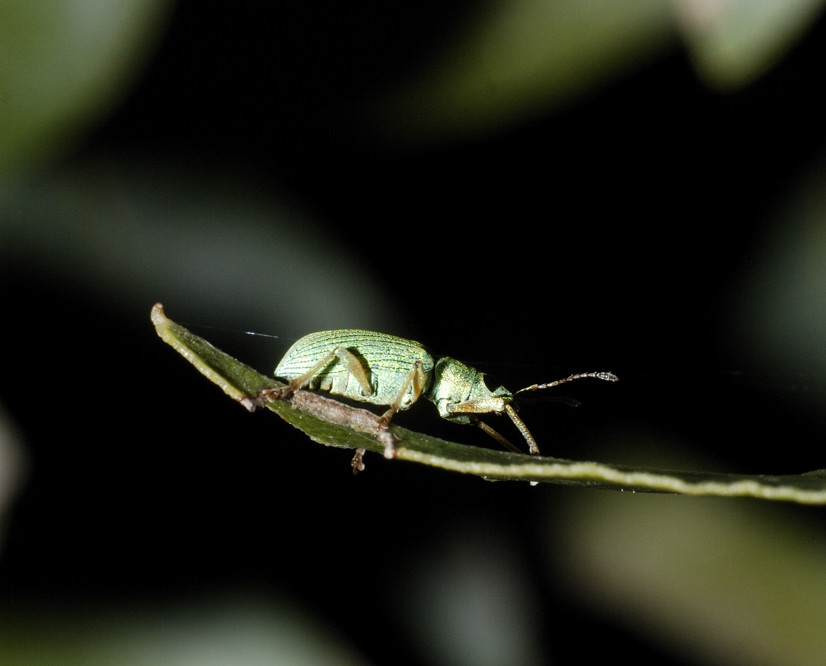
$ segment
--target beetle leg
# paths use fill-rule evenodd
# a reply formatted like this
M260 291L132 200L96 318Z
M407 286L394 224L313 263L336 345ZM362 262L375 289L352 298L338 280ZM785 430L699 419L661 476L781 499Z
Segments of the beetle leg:
M504 448L516 453L522 453L524 452L513 444L506 438L487 424L480 420L475 420L474 424L491 437L501 444Z
M327 366L335 357L347 366L348 371L355 377L361 387L363 395L368 396L374 392L368 376L361 362L354 354L344 347L338 346L324 357L305 374L290 381L290 389L295 390L304 387L311 382L312 378Z
M419 398L424 388L427 379L421 360L414 361L413 367L405 380L397 397L388 410L382 415L381 419L385 425L389 424L391 418L400 410L404 398L409 388L412 386L413 392L413 399L411 404L416 402Z
M501 397L486 397L454 403L448 405L447 409L450 415L467 414L485 414L492 413L501 414L506 407L505 403Z
M502 413L503 408L520 432L528 445L531 456L540 454L537 442L525 424L510 404L502 404L501 398L489 399L483 399L455 404L450 406L450 415L464 414ZM475 423L484 431L509 449L514 450L513 445L491 428L480 421L474 419L470 422Z
M539 455L539 450L537 442L525 424L510 404L509 404L504 407L506 412L525 439L529 447L529 451L531 455Z
M357 380L361 387L364 396L371 396L374 390L368 375L360 359L347 349L343 347L338 347L333 351L337 357L346 364L349 371Z
M294 391L302 388L308 384L312 379L322 368L326 367L335 356L335 350L334 350L326 355L307 372L304 374L291 380L289 384L290 389Z
M366 451L364 448L357 448L352 459L351 464L353 470L353 474L356 475L361 471L364 471L365 465L363 461L363 457Z

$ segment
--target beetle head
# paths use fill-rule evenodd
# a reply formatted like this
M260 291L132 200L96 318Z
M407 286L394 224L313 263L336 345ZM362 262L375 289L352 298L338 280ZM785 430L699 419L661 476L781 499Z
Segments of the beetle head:
M437 407L441 417L453 422L467 424L474 420L472 414L502 413L513 398L511 393L501 386L492 392L484 382L484 374L468 365L447 357L441 357L434 368L433 381L428 397Z

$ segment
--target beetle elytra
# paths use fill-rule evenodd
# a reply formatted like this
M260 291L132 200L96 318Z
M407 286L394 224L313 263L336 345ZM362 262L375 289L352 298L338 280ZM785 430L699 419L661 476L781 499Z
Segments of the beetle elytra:
M382 333L353 329L344 329L311 333L301 338L290 347L275 369L274 376L288 382L288 391L306 389L324 392L362 402L389 407L381 418L386 427L396 412L410 408L422 395L435 404L440 416L451 422L476 425L508 449L519 452L507 439L479 419L480 414L507 414L527 442L530 454L539 455L539 449L535 439L511 404L518 393L540 390L578 379L590 378L613 382L619 379L610 372L593 372L579 373L545 384L534 384L513 393L501 386L492 391L485 385L483 373L457 360L447 357L435 358L418 342Z

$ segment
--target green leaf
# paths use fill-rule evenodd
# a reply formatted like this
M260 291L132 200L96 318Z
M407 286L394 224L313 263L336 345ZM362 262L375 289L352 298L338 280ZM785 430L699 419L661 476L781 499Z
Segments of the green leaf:
M451 142L510 128L566 104L623 75L665 51L675 43L672 6L661 0L556 0L497 0L475 6L449 42L424 63L419 71L377 105L383 130L393 137L416 141Z
M288 399L264 393L268 389L284 388L283 384L258 372L230 356L166 317L160 303L152 308L151 318L160 337L169 344L228 395L251 411L258 406L265 406L315 441L330 446L368 450L394 458L488 479L554 483L632 491L759 498L813 504L826 504L826 470L819 470L806 474L781 476L718 474L703 472L670 471L563 459L493 450L447 441L393 425L385 429L376 414L309 391L297 391ZM388 451L389 432L396 442L394 451Z
M674 4L677 22L697 71L708 85L723 90L735 89L747 85L769 70L793 47L813 24L823 9L823 0L677 0Z
M60 154L125 94L151 53L173 3L168 0L65 0L59 2L44 0L7 0L0 4L0 155L0 176L4 177L36 167Z

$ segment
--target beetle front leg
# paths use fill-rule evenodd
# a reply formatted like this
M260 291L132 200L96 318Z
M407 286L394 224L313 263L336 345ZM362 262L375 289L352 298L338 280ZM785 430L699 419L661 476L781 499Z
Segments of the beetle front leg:
M467 401L451 405L449 409L449 416L453 416L492 413L500 414L504 411L509 417L520 432L528 445L530 454L535 456L540 454L537 442L527 427L510 404L508 404L498 397L492 397ZM482 422L469 416L470 420L505 447L511 450L516 449L504 437Z
M510 404L509 404L504 407L506 412L525 439L529 447L529 451L531 455L539 455L540 453L537 442L525 424Z

